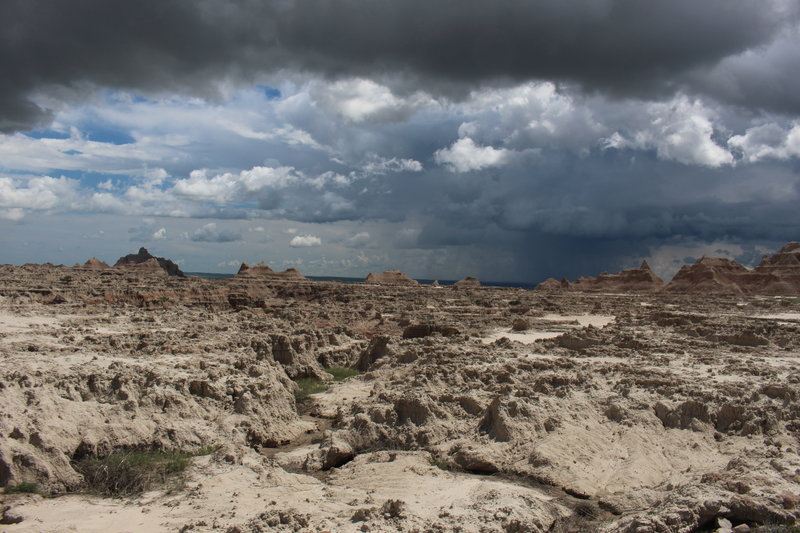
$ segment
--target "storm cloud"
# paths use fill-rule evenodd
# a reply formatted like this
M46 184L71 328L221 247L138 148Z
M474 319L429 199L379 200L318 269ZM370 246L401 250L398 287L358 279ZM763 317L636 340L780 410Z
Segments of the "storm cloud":
M635 0L367 0L171 0L130 2L33 0L5 0L0 7L0 222L10 261L57 260L44 252L72 239L74 253L93 242L103 243L113 262L133 240L180 254L192 271L213 270L235 258L301 268L305 273L355 275L397 267L419 277L525 280L584 275L638 265L644 256L666 277L687 258L715 252L749 262L800 234L796 206L800 196L800 68L800 3L788 0L727 0L642 2ZM49 234L48 221L57 221L59 236ZM104 220L102 233L91 228L93 219ZM86 259L78 256L59 259L68 264Z
M138 2L109 2L102 0L6 0L0 4L0 68L5 78L0 90L0 130L15 131L46 123L64 102L80 100L96 86L157 93L177 92L214 98L230 84L246 83L281 72L337 78L360 77L378 79L404 94L419 90L461 99L478 85L508 85L528 80L551 80L589 92L599 91L620 97L655 98L681 90L705 94L731 102L795 114L800 108L796 91L771 87L764 93L763 77L777 75L786 80L778 86L790 88L798 75L784 67L796 63L797 3L777 0L727 0L643 2L635 0L498 0L491 2L475 0L370 0L320 0L259 2L251 0L146 0Z

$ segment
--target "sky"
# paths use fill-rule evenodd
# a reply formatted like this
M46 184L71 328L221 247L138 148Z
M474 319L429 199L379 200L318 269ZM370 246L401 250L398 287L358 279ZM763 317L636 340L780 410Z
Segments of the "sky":
M193 272L236 272L240 263L264 261L276 269L295 267L307 275L359 276L396 267L416 278L538 282L548 277L573 278L637 266L644 258L666 280L683 264L703 255L730 257L750 266L800 234L800 3L795 0L374 0L70 0L2 0L0 12L0 263L47 262L73 264L95 256L111 263L143 246Z

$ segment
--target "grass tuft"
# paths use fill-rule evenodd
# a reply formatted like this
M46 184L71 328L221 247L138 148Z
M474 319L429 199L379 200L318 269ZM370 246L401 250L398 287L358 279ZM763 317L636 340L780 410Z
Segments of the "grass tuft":
M133 449L120 450L103 457L88 456L75 462L75 469L84 476L84 487L87 492L111 496L130 496L181 481L181 476L188 466L192 457L199 455L207 455L219 448L214 446L207 446L195 452Z
M312 394L326 391L329 388L322 381L316 378L310 377L308 378L301 378L296 380L297 385L299 386L299 390L295 392L295 398L298 400L302 399Z
M339 367L332 367L325 370L329 373L334 376L334 381L342 381L346 379L361 374L358 370L353 368Z
M223 447L221 444L213 444L211 445L207 445L202 447L191 453L191 456L195 457L211 455Z
M21 482L14 486L4 488L4 492L7 494L39 493L39 488L37 484L32 482Z

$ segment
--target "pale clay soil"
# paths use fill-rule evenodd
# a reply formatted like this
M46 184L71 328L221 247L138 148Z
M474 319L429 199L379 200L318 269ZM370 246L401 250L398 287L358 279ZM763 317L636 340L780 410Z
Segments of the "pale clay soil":
M792 524L800 518L800 403L800 303L794 298L713 297L706 295L549 293L497 288L386 287L300 281L174 279L154 274L29 266L0 268L0 486L34 481L48 495L0 494L0 530L15 532L261 532L265 531L662 532L714 531L720 518L755 529L768 523ZM195 458L181 483L135 497L107 498L86 494L74 460L134 447L192 450L211 444L220 446L213 454ZM295 379L312 376L330 379L323 369L334 366L358 367L362 373L297 402ZM527 320L526 331L511 330L517 319Z

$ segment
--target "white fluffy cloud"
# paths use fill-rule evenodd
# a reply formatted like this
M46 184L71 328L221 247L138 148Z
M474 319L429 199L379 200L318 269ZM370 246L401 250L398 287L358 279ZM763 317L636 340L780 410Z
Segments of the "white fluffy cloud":
M418 161L414 159L392 157L394 158L382 158L374 156L362 166L363 173L367 175L384 175L389 173L402 172L413 172L415 173L423 171L423 165Z
M118 144L88 140L77 129L72 127L68 138L32 138L22 134L6 135L0 134L0 159L4 167L33 172L49 172L54 169L65 170L89 170L98 172L128 174L133 175L142 174L142 169L147 165L164 159L181 157L171 147L161 143L159 138L142 138L137 143Z
M451 171L461 173L493 167L500 167L506 164L510 160L512 152L505 149L497 149L490 146L478 146L470 137L465 137L456 141L451 147L438 150L434 156L437 163L444 165Z
M162 227L161 228L154 232L151 236L152 240L165 240L167 237L167 232L166 228Z
M730 138L727 143L731 148L740 152L744 161L754 163L764 159L786 160L792 157L800 157L800 125L796 124L787 130L775 124L765 124L748 129L744 135L737 135Z
M580 153L592 148L608 130L608 126L601 123L602 117L597 117L598 101L578 100L576 96L560 92L552 82L531 82L500 89L486 89L472 93L470 99L462 106L463 112L471 119L461 124L459 131L460 137L471 137L482 136L493 142L502 142L507 146L520 149L543 148L564 148Z
M310 247L321 246L322 242L320 238L312 235L307 234L305 235L298 235L292 238L290 242L290 246L294 248Z
M29 178L9 177L0 177L0 207L18 209L12 212L17 216L21 210L28 210L39 211L55 209L70 209L79 197L79 181L65 177L55 178L47 176Z
M301 178L292 167L283 167L275 168L258 166L251 169L242 171L237 174L231 173L226 173L209 176L206 169L192 171L187 179L177 181L172 190L178 195L201 201L213 201L219 204L224 204L247 199L250 194L266 189L281 189L298 182Z
M159 185L163 183L169 176L168 172L162 168L146 168L142 174L145 179L152 185Z
M730 152L716 143L713 138L714 130L714 112L700 101L692 101L685 97L678 97L672 101L647 104L645 108L646 113L650 118L649 123L636 126L634 121L631 133L623 134L617 131L605 140L605 146L614 148L655 149L659 159L676 161L688 165L697 165L709 167L718 167L734 163Z
M382 122L402 120L407 118L420 107L435 103L432 98L422 93L416 93L406 98L397 97L388 87L367 79L356 78L338 81L332 84L316 84L312 90L313 97L322 107L338 114L350 122L357 123L372 121Z

